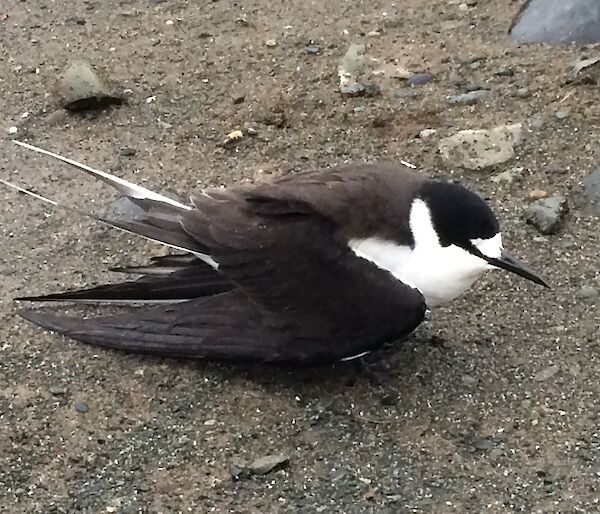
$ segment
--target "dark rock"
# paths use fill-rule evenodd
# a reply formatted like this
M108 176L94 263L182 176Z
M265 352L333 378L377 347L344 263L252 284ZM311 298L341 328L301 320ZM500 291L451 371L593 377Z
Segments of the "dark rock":
M593 216L600 216L600 167L582 180L582 199L584 203L583 208L584 213Z
M289 456L285 454L282 453L278 454L261 457L252 462L248 468L252 474L263 475L285 468L289 463Z
M234 462L230 464L228 469L231 476L232 480L236 481L249 476L249 471L247 467L241 463L237 462Z
M565 198L558 196L540 199L532 203L528 208L525 214L527 222L531 224L541 233L546 235L553 234L557 232L567 211L567 206Z
M413 87L427 84L433 80L433 75L429 73L419 73L413 75L407 79L406 86Z
M600 2L596 0L528 0L523 6L512 25L510 31L511 35L518 41L529 43L558 43L569 42L592 43L600 41Z
M236 105L243 103L245 100L245 95L242 93L238 93L233 95L232 100L233 104Z
M381 90L379 86L375 84L371 83L369 84L365 84L364 87L364 96L368 97L372 97L381 95Z
M136 150L132 148L128 147L123 147L119 152L120 155L126 157L131 157L136 155Z

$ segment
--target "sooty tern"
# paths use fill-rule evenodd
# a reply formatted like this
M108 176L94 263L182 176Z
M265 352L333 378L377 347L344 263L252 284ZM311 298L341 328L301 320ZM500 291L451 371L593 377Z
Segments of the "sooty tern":
M143 214L130 219L107 219L85 214L109 225L186 253L153 258L149 266L122 268L116 271L141 274L137 280L68 292L17 299L23 301L162 302L158 305L126 314L86 319L63 317L32 310L20 311L21 316L36 324L93 345L164 356L264 362L321 362L352 359L413 331L422 322L427 308L448 302L467 290L484 271L500 267L543 286L547 284L534 272L504 251L497 218L482 198L460 185L431 180L402 164L360 165L306 172L285 177L268 184L203 190L192 196L189 203L179 202L114 176L19 141L20 146L54 157L110 184L137 206ZM54 201L4 181L9 186L56 206Z

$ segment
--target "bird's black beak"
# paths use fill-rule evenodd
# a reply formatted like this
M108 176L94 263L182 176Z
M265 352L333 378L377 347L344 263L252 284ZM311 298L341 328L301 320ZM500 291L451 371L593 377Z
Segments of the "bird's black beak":
M510 254L503 250L500 258L485 258L492 266L506 270L545 287L550 287L546 281L541 278L538 274L526 265L510 255Z

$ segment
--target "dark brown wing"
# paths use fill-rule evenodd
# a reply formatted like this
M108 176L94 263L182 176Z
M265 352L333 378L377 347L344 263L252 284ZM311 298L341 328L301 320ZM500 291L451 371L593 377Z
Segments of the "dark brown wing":
M408 230L402 213L408 206L389 202L399 184L390 170L380 173L368 168L345 174L336 170L309 174L296 180L286 180L252 189L217 190L194 198L194 207L171 218L170 210L165 216L156 204L156 214L139 222L143 235L154 238L161 231L166 232L166 242L185 241L191 250L208 255L218 263L218 272L236 287L230 291L187 302L125 315L91 319L71 319L30 311L23 312L23 316L40 325L92 344L132 351L165 355L234 360L319 362L349 357L374 349L383 342L411 332L423 319L426 303L419 292L401 283L386 271L355 255L348 246L349 233L386 236L386 230L396 230L406 237ZM413 187L418 179L407 174L406 187ZM380 185L387 187L388 198L379 197ZM366 211L366 219L358 218L354 209ZM133 223L127 227L135 232ZM391 223L392 229L383 228Z
M422 320L425 310L424 299L420 293L397 280L388 272L357 256L349 248L344 226L339 222L318 212L315 207L296 197L289 198L279 189L277 198L268 187L269 197L259 190L244 193L224 192L214 196L199 195L193 198L194 209L182 216L182 227L203 246L209 248L210 254L219 264L219 271L246 293L250 300L282 320L300 321L302 328L298 333L299 339L314 338L331 347L331 353L343 357L370 350L385 340L411 332Z

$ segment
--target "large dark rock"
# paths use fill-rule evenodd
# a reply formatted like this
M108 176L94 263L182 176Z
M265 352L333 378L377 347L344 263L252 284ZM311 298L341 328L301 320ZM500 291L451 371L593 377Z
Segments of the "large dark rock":
M574 42L587 43L600 42L600 0L527 0L515 20L510 30L512 36L519 41L529 43L555 43Z

